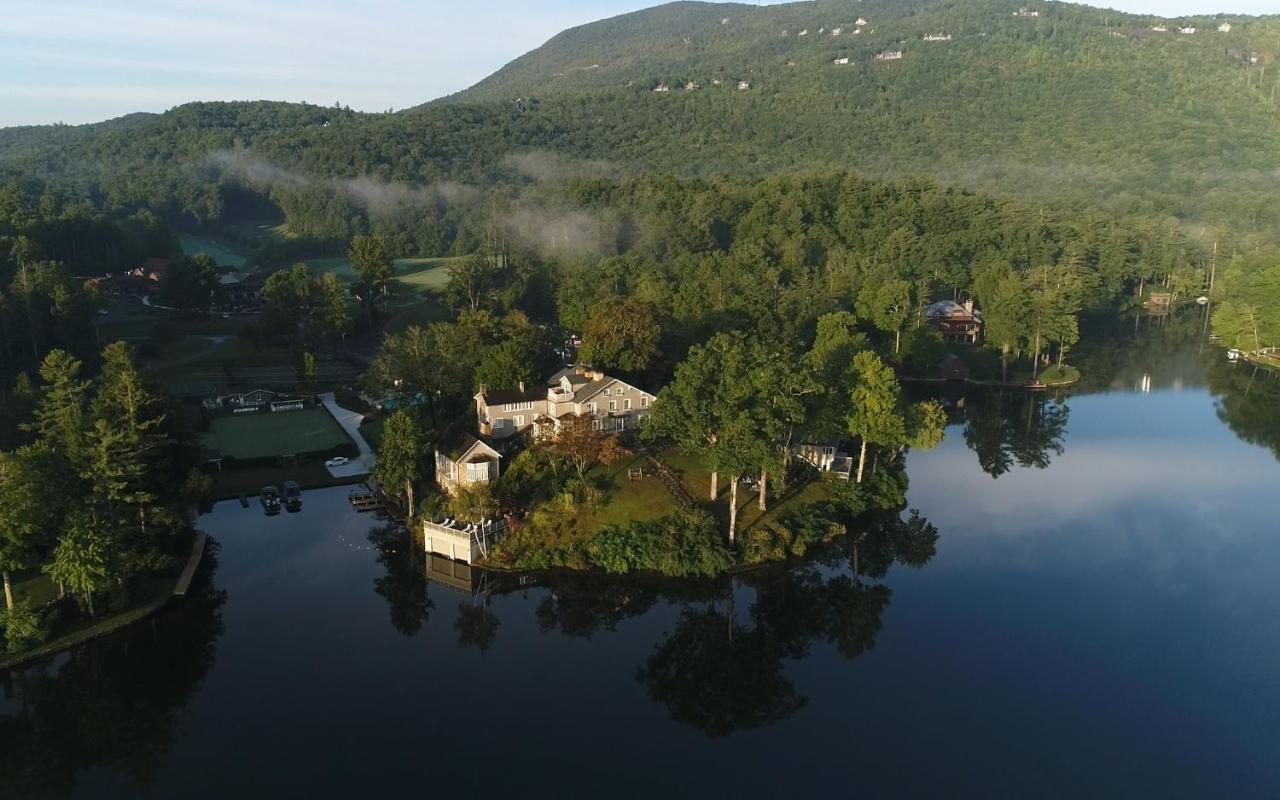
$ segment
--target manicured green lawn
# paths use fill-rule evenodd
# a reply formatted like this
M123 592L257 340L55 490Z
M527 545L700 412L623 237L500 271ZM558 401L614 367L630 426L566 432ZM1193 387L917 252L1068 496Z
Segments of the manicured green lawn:
M643 458L635 457L609 466L597 468L596 474L606 485L603 502L593 515L594 527L624 526L630 523L655 519L680 511L680 505L661 482L654 476ZM645 477L635 480L630 479L628 469L645 467Z
M237 416L219 417L212 420L210 431L204 437L206 447L237 459L248 459L331 450L353 443L325 408L308 408L300 411L280 412L273 413L265 411Z
M763 520L767 520L792 509L826 499L828 495L827 482L815 477L794 483L780 496L771 490L767 500L767 510L762 514L758 507L758 492L740 485L738 493L738 529L742 531ZM676 450L660 453L660 459L678 474L695 501L712 512L726 524L728 519L728 502L731 486L731 478L723 474L719 476L717 502L709 502L710 472L699 457Z
M197 235L179 234L178 238L185 254L189 256L193 256L199 253L205 253L211 257L218 266L242 267L245 262L245 257L234 244L218 238L205 235Z
M455 259L443 258L407 258L395 260L393 270L394 277L403 284L416 290L433 292L442 289L447 281L448 263ZM303 262L312 274L334 274L341 283L350 283L355 281L356 277L354 266L345 256L311 258Z

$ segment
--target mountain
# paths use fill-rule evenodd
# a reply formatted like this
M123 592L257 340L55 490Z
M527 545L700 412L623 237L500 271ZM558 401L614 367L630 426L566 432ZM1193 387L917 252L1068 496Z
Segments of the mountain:
M854 168L872 176L927 175L949 184L1037 200L1086 204L1120 214L1264 233L1280 224L1280 207L1270 202L1274 165L1280 161L1280 17L1209 16L1164 20L1075 5L1009 0L820 0L764 7L736 4L674 3L570 29L457 95L392 115L285 104L197 104L133 122L125 129L0 132L0 169L58 180L73 175L77 185L122 206L146 202L207 223L223 213L227 172L213 156L228 150L309 177L366 178L426 185L442 181L486 182L520 173L518 155L536 151L625 171L758 174L806 168ZM271 184L272 193L299 225L287 199L302 183ZM322 216L343 217L347 209L327 209Z

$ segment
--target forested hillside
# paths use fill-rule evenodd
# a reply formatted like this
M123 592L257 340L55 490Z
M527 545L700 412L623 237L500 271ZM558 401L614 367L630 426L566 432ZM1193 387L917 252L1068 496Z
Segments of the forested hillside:
M484 184L529 173L518 157L535 151L607 164L612 171L659 170L689 174L774 172L801 167L850 167L871 176L922 175L999 194L1082 203L1116 212L1269 235L1280 217L1268 197L1273 166L1280 157L1277 93L1280 19L1223 17L1162 20L1058 3L1037 3L1021 16L1018 0L903 2L835 0L758 8L731 4L677 3L569 30L456 97L396 114L372 114L279 103L201 103L99 126L14 129L0 133L0 170L59 180L109 206L129 209L145 204L178 225L215 224L234 212L239 198L227 188L251 180L272 193L296 233L345 239L394 201L443 206L455 197L389 195L378 182L399 181L417 190L443 182ZM414 237L424 246L449 247L456 221ZM372 187L315 182L327 178L373 180ZM885 52L903 54L899 60L876 61Z

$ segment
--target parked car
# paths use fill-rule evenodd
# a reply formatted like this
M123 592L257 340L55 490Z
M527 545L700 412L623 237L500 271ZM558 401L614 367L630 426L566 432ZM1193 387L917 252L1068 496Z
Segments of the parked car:
M275 486L267 486L262 489L260 493L260 500L265 511L268 516L279 514L281 509L281 501L279 489Z
M331 468L346 466L350 463L350 458L340 456L328 460L325 462L325 466Z
M301 510L303 501L301 488L297 482L290 480L283 483L283 501L286 508L290 513L295 513Z

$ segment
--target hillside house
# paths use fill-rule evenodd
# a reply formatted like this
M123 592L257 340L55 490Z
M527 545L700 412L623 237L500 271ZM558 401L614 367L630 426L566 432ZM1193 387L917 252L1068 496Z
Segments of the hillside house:
M807 36L809 32L808 29L804 29L799 32L798 36L802 37Z
M874 60L878 62L883 62L901 60L904 55L903 51L896 50L894 51L882 51L875 54Z
M837 65L846 65L850 63L850 59L847 57L842 57L834 60L833 63Z
M952 40L952 35L948 33L939 33L937 34L927 34L923 36L923 41L930 42L946 42Z
M1150 29L1154 32L1160 33L1164 33L1168 32L1168 27L1164 25L1153 25Z
M167 275L172 263L171 259L165 258L150 258L129 272L129 276L152 282L159 282Z
M1229 33L1232 29L1232 24L1225 22L1218 26L1217 30L1222 33Z
M670 87L664 82L658 84L653 90L653 92L658 93L666 93L670 91Z
M856 20L855 25L860 28L865 26L869 23L863 18L860 17Z
M584 367L571 367L560 371L549 380L546 386L527 389L523 386L513 391L488 391L482 386L475 398L480 435L497 440L531 432L537 423L542 435L554 437L559 428L559 419L568 415L590 414L596 421L596 427L605 434L635 429L647 415L654 400L654 395L597 370Z
M1197 32L1197 28L1190 26L1180 27L1178 30L1179 33L1185 35L1195 35Z
M1041 16L1039 11L1023 7L1018 10L1015 14L1015 16L1032 18Z
M834 37L837 37L841 35L842 31L842 27L836 27L832 29L831 35Z
M981 313L975 310L972 300L965 301L963 304L948 300L933 303L926 308L926 316L930 322L941 334L945 342L975 344L981 336L982 326Z
M470 434L459 433L443 439L435 451L436 463L436 480L441 489L450 494L477 484L487 484L498 479L501 455L491 447Z
M737 85L738 90L743 91L751 89L751 82L744 80L740 80Z
M699 83L695 81L690 81L686 83L684 88L686 92L694 92L700 90L701 87Z

